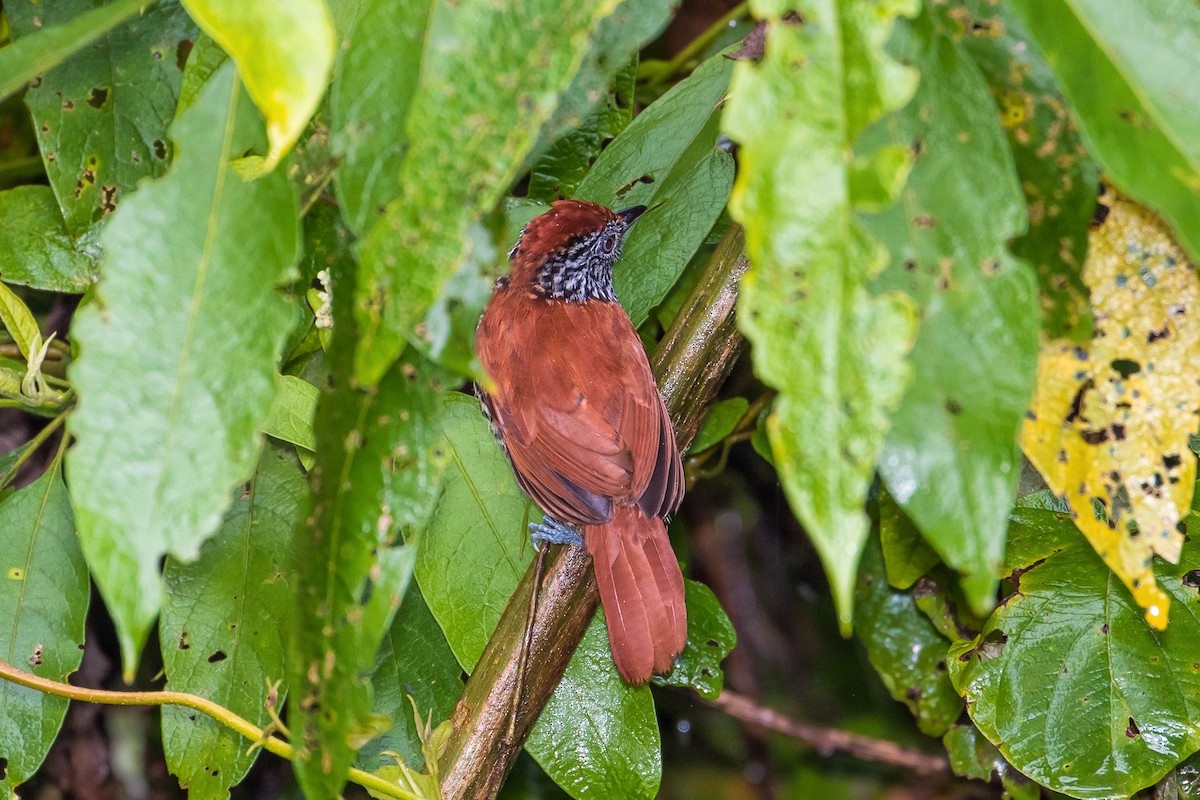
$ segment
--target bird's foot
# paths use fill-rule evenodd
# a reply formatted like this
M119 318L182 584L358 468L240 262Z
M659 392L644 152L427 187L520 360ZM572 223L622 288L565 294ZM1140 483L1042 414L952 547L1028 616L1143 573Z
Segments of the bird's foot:
M584 546L584 541L580 533L572 528L547 517L543 524L531 523L529 528L535 549L540 550L541 543L560 544L578 546Z

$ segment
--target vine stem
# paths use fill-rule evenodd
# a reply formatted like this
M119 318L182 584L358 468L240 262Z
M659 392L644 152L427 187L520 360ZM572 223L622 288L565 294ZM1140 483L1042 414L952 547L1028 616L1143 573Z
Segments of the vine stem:
M652 75L647 81L647 85L653 87L680 71L719 35L732 22L739 19L748 13L748 2L744 0L711 25L707 29L681 49L675 56Z
M0 678L21 686L47 694L90 703L123 706L153 706L174 705L190 708L201 712L265 750L290 761L295 759L295 751L289 743L268 734L247 720L219 704L200 696L188 693L168 691L114 691L80 687L39 677L18 669L0 659ZM375 775L352 767L348 776L352 782L385 796L402 800L421 800L416 796Z

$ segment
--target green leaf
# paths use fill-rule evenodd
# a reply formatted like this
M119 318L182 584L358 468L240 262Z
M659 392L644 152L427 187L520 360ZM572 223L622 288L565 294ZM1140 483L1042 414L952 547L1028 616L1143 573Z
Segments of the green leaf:
M23 37L0 50L0 100L9 97L42 74L61 64L71 56L143 10L147 0L116 0L109 4L89 10L62 24L55 24L30 36ZM28 32L45 24L48 10L33 2L20 5L16 2L9 2L5 9L11 31L20 27L26 12L32 9L38 11L37 23ZM58 9L50 9L48 15L53 15Z
M724 674L721 664L736 644L737 636L732 624L713 592L705 584L685 579L685 598L687 609L688 634L685 649L677 658L672 672L664 676L653 676L652 680L657 685L691 687L706 699L715 699L721 692L724 682Z
M734 397L714 403L708 410L697 434L689 450L689 454L699 453L719 443L732 433L749 408L749 402L743 397Z
M81 663L89 594L87 570L75 536L70 503L56 462L42 477L0 502L0 530L4 530L4 547L0 562L0 614L6 622L0 626L0 660L39 677L65 682ZM29 778L38 768L55 739L67 710L67 700L0 680L0 750L7 762L0 780L0 793L15 797L14 788Z
M400 174L407 148L405 123L420 74L431 5L430 0L364 0L350 35L349 46L341 56L338 73L332 84L330 108L334 151L342 158L337 173L337 191L347 225L360 236L365 235L390 201L400 193Z
M450 279L471 256L469 227L496 206L520 169L541 125L551 114L582 62L590 30L616 6L616 0L601 2L534 0L499 5L485 0L468 0L434 6L425 40L438 45L426 49L401 138L406 149L387 209L369 230L361 247L355 312L362 333L356 353L355 374L363 384L375 384L403 350L405 338L421 341L417 328ZM529 20L553 20L553 24L531 25ZM442 354L433 348L429 354L436 359Z
M227 61L229 57L212 38L201 32L198 37L188 56L181 82L177 104L176 117L195 103L203 86L217 69Z
M174 115L184 59L197 30L178 6L163 2L99 39L93 46L81 48L64 63L45 73L26 93L25 100L33 116L47 175L60 205L68 235L78 241L94 223L106 219L142 179L162 175L170 160L166 131ZM90 0L59 0L53 3L20 2L6 5L5 10L15 35L30 35L41 25L74 25L95 4ZM86 252L94 249L94 234L79 244Z
M867 220L868 227L891 251L891 263L878 284L907 292L922 308L921 332L910 356L915 377L896 414L878 466L890 492L946 563L962 573L965 593L973 609L985 614L994 602L1009 510L1015 497L1021 459L1016 439L1032 390L1038 347L1037 289L1031 270L1008 253L1005 242L1025 228L1026 208L990 94L976 66L959 45L940 32L934 11L927 11L915 23L899 25L892 52L921 71L923 79L911 103L862 137L865 148L885 144L912 149L917 154L901 203Z
M363 747L356 755L356 766L371 772L395 762L384 752L393 752L400 755L408 767L419 771L423 765L423 756L409 697L413 698L423 721L430 721L434 728L450 716L463 690L462 671L418 588L410 585L379 651L371 681L374 694L374 713L392 718L394 727Z
M1058 88L1056 79L1036 42L1007 5L978 0L966 0L945 13L961 25L962 45L981 69L995 100L1029 211L1029 231L1012 242L1012 253L1032 263L1038 277L1043 326L1050 337L1090 338L1092 321L1089 292L1080 275L1087 250L1087 229L1095 207L1100 170L1084 148Z
M82 293L95 280L96 264L92 259L77 251L68 235L52 189L44 186L22 186L0 193L0 278L6 282L20 284L39 289L68 293Z
M946 660L949 643L920 611L910 593L890 588L884 572L883 555L877 539L872 536L864 552L856 588L855 632L866 648L869 660L893 698L908 705L922 732L931 736L941 736L962 715L963 705L946 674Z
M41 336L38 324L32 313L20 297L5 285L0 282L0 320L9 334L17 345L23 357L27 360L40 348Z
M1193 723L1200 712L1200 596L1197 592L1200 562L1195 547L1185 546L1178 565L1156 563L1156 580L1177 605L1167 631L1150 629L1130 594L1076 530L1068 514L1020 509L1013 516L1005 568L1012 571L1013 593L994 612L977 638L954 644L949 657L950 674L976 725L1019 771L1049 788L1077 798L1124 798L1160 779L1177 763L1200 748L1200 734ZM1200 525L1200 518L1193 513L1186 521L1189 527Z
M747 252L752 265L742 281L738 323L750 341L756 374L780 392L766 426L780 479L791 506L815 544L829 577L843 631L851 624L854 579L870 524L863 507L891 414L909 383L910 370L905 360L916 326L912 305L900 294L870 294L867 283L887 263L887 251L866 232L856 213L861 201L851 193L851 171L863 172L865 160L896 163L888 150L852 159L852 148L864 127L907 102L916 85L916 73L892 61L882 50L898 14L911 15L917 8L912 0L879 2L816 0L795 4L804 23L781 19L787 10L763 3L751 5L757 17L770 17L767 51L761 63L740 62L735 69L724 126L741 145L739 174L729 209L745 227ZM868 206L877 207L878 197L870 196ZM880 185L896 185L896 180L879 180Z
M582 62L552 115L542 127L539 143L532 151L542 155L548 147L569 131L584 126L588 117L601 110L606 103L602 96L615 84L620 92L628 90L627 102L632 103L633 82L636 78L636 57L640 49L655 38L671 19L674 3L670 0L621 0L610 15L603 18L594 28ZM634 71L632 78L625 73L632 63ZM532 180L530 196L536 196Z
M881 491L879 501L879 520L881 544L888 583L894 588L901 590L909 589L939 561L937 554L921 537L920 533L887 491Z
M1194 76L1200 71L1200 6L1185 1L1113 4L1100 0L1014 0L1008 5L1034 36L1056 74L1074 114L1089 152L1095 157L1110 180L1127 195L1156 209L1170 224L1194 261L1200 261L1200 96Z
M986 740L973 724L954 725L942 738L955 774L984 781L991 781L993 776L998 777L1003 788L1005 800L1040 800L1041 788L1013 768L992 744Z
M630 231L623 248L622 267L614 275L614 289L636 328L644 322L652 308L662 301L702 243L725 206L733 179L733 160L726 152L716 149L720 118L719 105L727 91L733 63L719 55L705 62L691 75L636 117L631 125L606 148L576 192L578 197L618 209L640 204L652 207Z
M256 463L262 429L276 392L275 363L291 317L287 304L272 288L287 278L298 255L295 193L282 175L247 184L231 171L231 160L261 141L261 123L237 81L232 65L226 65L210 80L197 101L172 128L179 156L167 176L138 190L107 227L103 241L107 254L95 301L77 314L73 331L83 353L69 374L82 399L68 426L77 443L67 456L71 490L84 551L117 627L126 675L130 678L163 596L158 564L165 553L190 562L219 524L233 487L249 478Z
M293 444L310 452L316 450L316 438L313 425L314 416L320 391L315 386L298 377L281 375L277 377L278 389L269 415L263 428L263 432L270 436Z
M237 65L239 75L252 99L266 119L269 149L265 157L249 156L239 168L246 178L256 178L270 171L295 143L324 94L335 53L335 33L325 0L258 0L248 3L241 0L180 0L183 6L204 32L225 50Z
M410 351L373 391L360 390L351 378L357 334L352 309L356 268L348 250L349 232L339 228L329 239L330 249L325 257L330 279L334 325L328 360L333 369L332 389L319 399L316 418L317 460L309 475L314 508L295 529L298 623L290 668L289 724L300 753L295 772L308 797L325 798L338 795L356 750L375 732L369 676L395 607L390 598L399 596L406 561L413 553L387 546L398 540L400 531L421 530L430 515L445 464L438 423L443 388L454 378Z
M449 463L443 492L429 526L421 539L416 574L426 600L460 663L469 671L476 664L509 599L534 554L528 542L527 522L540 520L540 511L518 490L509 463L494 438L475 398L453 393L447 399L442 420ZM526 747L552 778L576 798L653 797L657 790L661 766L658 731L649 689L623 684L614 667L601 614L596 617L576 652L559 687L540 716Z
M265 447L255 475L226 515L220 530L203 545L198 559L187 564L169 558L163 573L168 597L163 607L159 635L167 690L189 692L212 700L262 728L271 721L266 706L269 693L281 701L287 690L278 683L283 680L288 642L294 625L295 601L287 576L292 562L292 534L306 487L298 468L278 451ZM246 739L213 720L184 707L165 706L162 711L162 742L168 766L192 800L228 798L228 788L241 781L258 752L248 753Z

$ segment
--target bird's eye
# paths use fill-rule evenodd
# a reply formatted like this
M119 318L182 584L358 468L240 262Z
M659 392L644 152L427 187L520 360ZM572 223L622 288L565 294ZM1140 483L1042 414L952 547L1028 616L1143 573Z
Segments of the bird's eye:
M618 234L614 232L609 234L603 238L600 244L600 247L603 253L608 254L615 252L620 242L620 238Z

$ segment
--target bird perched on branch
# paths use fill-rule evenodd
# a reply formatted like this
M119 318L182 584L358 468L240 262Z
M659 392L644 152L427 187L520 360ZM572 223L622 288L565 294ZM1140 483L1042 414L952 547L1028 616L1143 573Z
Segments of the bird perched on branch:
M665 530L664 517L676 510L683 496L682 467L669 416L659 394L643 346L613 290L612 275L626 232L646 208L640 205L617 212L593 203L563 200L527 224L510 255L511 273L497 282L477 332L477 352L491 384L479 388L483 407L511 461L518 483L544 510L546 523L530 526L537 541L585 546L592 556L615 664L626 682L643 683L655 672L667 672L686 643L686 620L682 575Z

